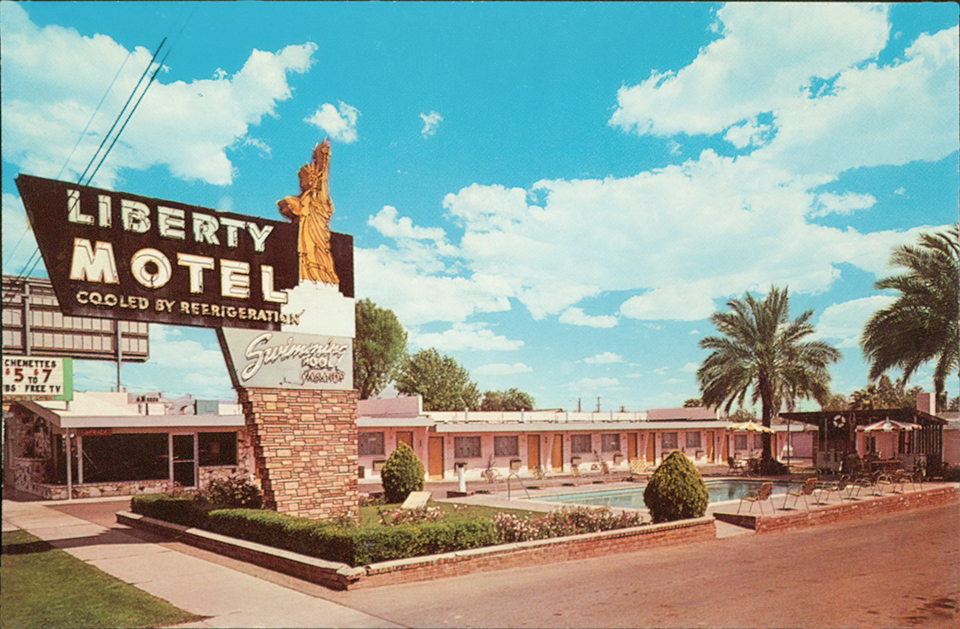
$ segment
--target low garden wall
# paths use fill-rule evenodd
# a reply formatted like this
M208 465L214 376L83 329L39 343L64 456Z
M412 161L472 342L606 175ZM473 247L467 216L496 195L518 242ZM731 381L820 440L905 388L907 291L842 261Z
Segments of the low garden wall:
M378 563L356 568L344 564L322 560L198 529L170 523L127 512L119 512L116 519L119 523L176 537L180 541L288 574L335 589L342 590L428 580L484 571L619 554L652 548L712 540L716 537L714 518L701 518L661 524L501 545Z
M939 506L953 503L960 500L960 488L955 484L946 486L846 501L845 503L812 507L808 510L799 509L788 512L781 511L773 515L762 515L715 513L714 517L718 520L754 530L758 533L772 533L850 521L866 517L879 516L920 508Z

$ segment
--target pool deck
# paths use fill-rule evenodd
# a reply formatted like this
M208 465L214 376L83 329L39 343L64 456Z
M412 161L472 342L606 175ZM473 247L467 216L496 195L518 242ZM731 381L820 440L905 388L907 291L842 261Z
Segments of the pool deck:
M895 496L905 498L903 508L919 508L931 496L951 488L956 495L957 483L924 482L921 488L908 484L902 488L881 487L877 490L866 488L854 492L851 498L846 490L841 497L837 492L818 491L804 502L803 496L796 500L781 493L762 503L752 503L735 500L709 503L705 516L716 517L717 538L756 533L757 529L774 530L790 521L797 521L801 513L806 520L812 522L828 513L835 518L837 512L866 513L880 507L870 504ZM643 478L631 481L629 475L582 476L580 477L558 476L546 482L524 479L526 490L513 481L509 493L504 483L468 483L468 496L445 497L446 491L455 492L456 488L444 488L445 483L426 488L433 491L435 500L543 512L548 512L560 507L576 505L574 502L550 502L549 497L556 494L589 493L608 490L626 489L643 482ZM804 480L801 476L761 478L724 475L726 465L715 469L711 475L705 474L705 480L737 480L789 482L792 490L798 489ZM612 507L613 512L638 511L644 514L645 521L650 521L649 510ZM530 486L537 482L536 489ZM831 519L824 517L824 523Z

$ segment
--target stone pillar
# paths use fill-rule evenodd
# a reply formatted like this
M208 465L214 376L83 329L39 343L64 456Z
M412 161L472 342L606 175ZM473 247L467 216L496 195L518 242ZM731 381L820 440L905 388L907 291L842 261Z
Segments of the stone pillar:
M246 388L238 387L238 398L243 407L254 453L255 463L264 496L264 506L282 513L320 519L347 517L357 522L359 515L357 431L356 424L357 392L353 390L268 388Z

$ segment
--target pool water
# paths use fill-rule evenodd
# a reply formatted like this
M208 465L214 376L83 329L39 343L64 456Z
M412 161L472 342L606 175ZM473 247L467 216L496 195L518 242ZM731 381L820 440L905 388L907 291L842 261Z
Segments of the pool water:
M643 500L644 485L635 485L631 487L588 492L560 494L540 497L540 500L552 502L572 503L584 505L603 505L615 507L642 509L646 507ZM734 500L738 500L748 492L759 489L762 481L754 480L705 480L710 503ZM774 483L773 494L784 494L789 485Z

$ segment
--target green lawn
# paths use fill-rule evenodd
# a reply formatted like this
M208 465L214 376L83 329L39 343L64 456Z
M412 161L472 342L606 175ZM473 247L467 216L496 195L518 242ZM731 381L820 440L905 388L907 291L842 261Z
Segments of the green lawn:
M522 517L535 517L542 514L532 511L517 509L508 509L478 505L469 505L465 513L468 515L492 518L498 513L510 513ZM397 503L380 506L369 506L359 507L360 527L375 527L381 525L378 509L389 510L397 508L401 505ZM430 500L427 506L438 506L446 512L453 512L455 504L451 503L434 501Z
M146 593L117 579L22 530L2 533L2 556L0 560L0 629L67 628L111 628L168 626L201 618L174 607L167 602Z

